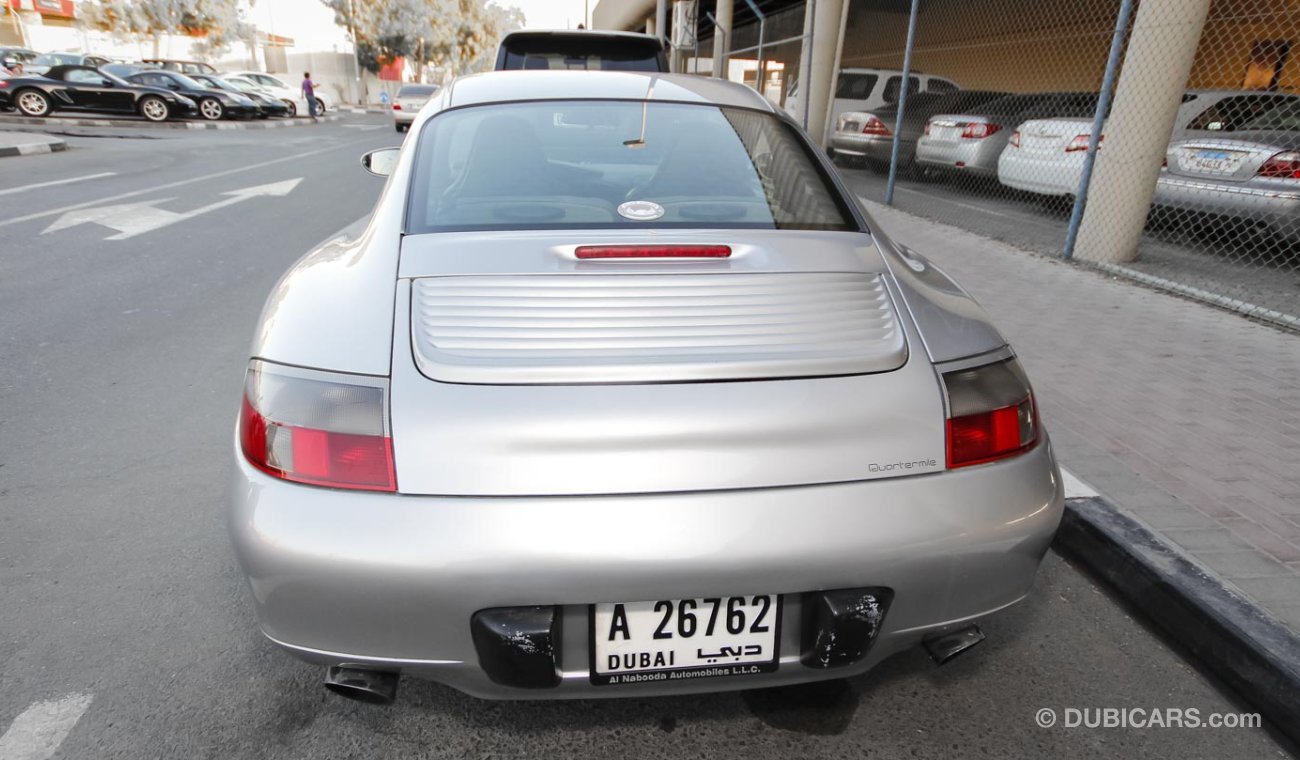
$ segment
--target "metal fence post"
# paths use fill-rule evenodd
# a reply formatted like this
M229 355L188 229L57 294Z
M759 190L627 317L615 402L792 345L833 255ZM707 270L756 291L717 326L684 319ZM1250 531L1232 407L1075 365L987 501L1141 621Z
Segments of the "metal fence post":
M897 177L901 132L905 111L911 71L912 59L920 0L912 0L905 48L903 68L895 127L891 150L890 166L884 202L887 205L892 205L893 195Z
M1118 14L1092 125L1091 133L1079 183L1073 205L1062 256L1065 260L1072 258L1086 202L1098 148L1102 135L1103 126L1113 97L1121 54L1133 14L1134 0L1123 0Z
M766 17L753 0L745 0L746 3L757 18L759 22L759 31L757 53L756 91L764 95L763 78L765 25Z

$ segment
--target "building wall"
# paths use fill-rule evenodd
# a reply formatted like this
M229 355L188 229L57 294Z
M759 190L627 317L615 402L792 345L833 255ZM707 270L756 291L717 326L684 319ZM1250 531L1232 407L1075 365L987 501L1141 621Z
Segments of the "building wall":
M953 0L931 0L920 7L913 67L923 72L947 76L967 88L1024 92L1058 90L1094 90L1099 88L1120 0L1063 0L1055 3L1038 0L986 0L978 4ZM1189 86L1200 88L1240 88L1254 44L1261 40L1291 40L1294 47L1279 82L1281 89L1300 90L1300 0L1217 0L1205 29ZM851 5L843 58L843 67L901 68L906 37L907 3L876 0Z

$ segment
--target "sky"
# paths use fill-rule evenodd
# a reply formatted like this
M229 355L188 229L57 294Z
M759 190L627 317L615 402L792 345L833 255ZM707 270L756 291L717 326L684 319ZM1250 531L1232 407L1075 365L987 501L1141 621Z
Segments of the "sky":
M335 25L332 11L319 0L259 0L245 9L247 19L263 31L294 38L296 52L351 50L344 31ZM517 7L524 12L527 28L572 28L583 22L584 0L495 0L500 5ZM597 0L589 0L589 5L594 8Z

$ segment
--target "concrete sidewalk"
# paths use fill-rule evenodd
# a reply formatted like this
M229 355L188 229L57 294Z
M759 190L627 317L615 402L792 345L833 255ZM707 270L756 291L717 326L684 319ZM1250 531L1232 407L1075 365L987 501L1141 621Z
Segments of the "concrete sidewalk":
M0 131L0 157L28 155L61 151L68 148L67 142L54 136Z
M1026 364L1061 463L1129 513L1175 543L1292 628L1300 631L1300 337L1216 309L1034 254L952 227L863 201L887 235L925 255L958 279L988 310Z

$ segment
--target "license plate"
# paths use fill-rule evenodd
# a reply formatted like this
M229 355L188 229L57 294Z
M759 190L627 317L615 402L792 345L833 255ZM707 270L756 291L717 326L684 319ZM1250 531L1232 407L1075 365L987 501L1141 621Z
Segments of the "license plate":
M595 685L624 684L752 674L776 671L778 664L778 647L781 617L781 597L773 595L595 604L590 610L591 680Z
M960 135L961 131L958 127L945 126L941 127L932 127L931 134L932 139L949 141L956 140Z
M1218 150L1211 150L1201 149L1191 154L1188 158L1189 168L1199 171L1222 174L1230 174L1235 172L1241 164L1241 154L1234 152Z
M860 122L850 121L845 123L843 131L848 132L858 132L860 128Z

